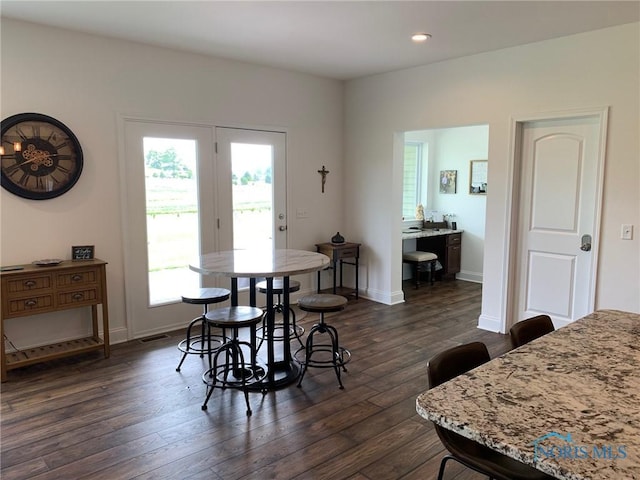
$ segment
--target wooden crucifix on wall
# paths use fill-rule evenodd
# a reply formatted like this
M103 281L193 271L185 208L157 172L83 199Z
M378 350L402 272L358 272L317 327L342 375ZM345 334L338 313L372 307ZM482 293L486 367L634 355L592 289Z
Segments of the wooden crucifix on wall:
M321 182L321 190L323 194L325 190L326 177L328 173L331 173L327 170L326 169L324 165L323 165L321 170L318 170L318 173L320 173L322 177Z

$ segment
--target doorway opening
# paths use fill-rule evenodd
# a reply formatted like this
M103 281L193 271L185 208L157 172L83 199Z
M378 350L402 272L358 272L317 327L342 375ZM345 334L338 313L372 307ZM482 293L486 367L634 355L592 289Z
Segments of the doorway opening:
M461 267L455 278L482 284L487 191L486 178L484 190L480 195L473 186L475 180L472 162L485 161L484 166L488 167L489 125L473 125L468 126L408 131L404 132L403 185L402 215L403 219L403 232L422 223L421 214L426 221L456 223L456 228L463 231L461 249ZM418 242L414 239L403 239L402 251L416 250ZM402 280L411 279L412 272L409 265L403 265ZM479 173L476 167L475 176Z

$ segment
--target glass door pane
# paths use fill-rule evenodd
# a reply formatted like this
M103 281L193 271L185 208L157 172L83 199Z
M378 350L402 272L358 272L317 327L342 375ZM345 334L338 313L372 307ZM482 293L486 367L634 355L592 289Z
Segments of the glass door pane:
M269 145L237 143L231 143L232 195L233 223L233 249L273 249L273 194L272 171L273 147Z
M180 300L180 293L175 285L180 285L182 290L199 287L199 278L188 269L188 263L200 253L200 238L198 196L198 181L196 141L192 139L181 139L144 137L145 180L149 302L150 307Z

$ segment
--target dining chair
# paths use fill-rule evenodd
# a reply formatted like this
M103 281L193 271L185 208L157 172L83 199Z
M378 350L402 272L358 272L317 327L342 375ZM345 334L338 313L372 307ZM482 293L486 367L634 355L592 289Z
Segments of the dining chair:
M540 471L440 426L434 423L435 430L442 443L449 453L442 458L437 479L442 480L447 461L454 460L475 471L496 480L549 480L553 478ZM490 356L485 345L479 341L450 348L432 357L427 365L429 388L434 388L489 361Z
M539 315L518 322L511 327L510 332L510 337L512 348L516 348L525 344L533 340L549 333L555 330L554 326L551 319L548 315Z

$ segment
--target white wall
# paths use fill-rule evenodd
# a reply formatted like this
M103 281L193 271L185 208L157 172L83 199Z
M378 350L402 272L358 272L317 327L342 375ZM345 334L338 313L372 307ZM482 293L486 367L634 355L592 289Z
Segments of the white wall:
M640 312L640 252L638 235L631 241L620 240L620 224L631 223L640 228L639 94L640 76L640 24L636 23L443 62L436 64L348 81L345 96L345 163L346 180L351 187L345 191L345 201L353 207L347 213L347 222L354 233L367 243L367 255L362 267L368 271L367 295L390 304L402 300L400 255L402 242L397 233L401 228L401 169L392 160L401 146L396 132L477 124L489 124L489 193L487 197L482 322L494 325L505 325L505 252L508 246L507 220L511 170L511 117L515 116L610 105L600 256L595 308L615 308Z
M470 160L488 159L488 150L489 128L485 124L455 128L440 129L436 130L434 160L430 176L433 209L443 213L454 213L458 228L463 230L461 255L461 272L455 277L472 281L482 282L486 209L486 195L469 195ZM440 170L457 170L457 191L456 195L439 193L439 174Z
M71 128L80 140L85 156L84 170L78 184L63 196L47 201L29 201L1 190L1 265L28 263L39 258L69 258L71 245L93 244L96 248L96 256L109 262L107 269L112 338L117 342L126 338L122 236L118 158L117 118L121 115L229 126L255 126L287 130L288 222L289 247L315 251L314 243L326 241L339 230L349 237L349 232L344 230L343 129L343 83L333 80L77 33L2 18L1 29L1 118L23 112L39 112L55 117ZM62 315L49 315L28 322L12 320L7 330L13 342L22 347L72 337L82 324L69 312ZM320 177L317 171L323 164L331 172L327 178L325 194L320 193ZM308 210L309 218L295 219L295 210L300 207ZM316 276L309 275L306 283L311 283Z

